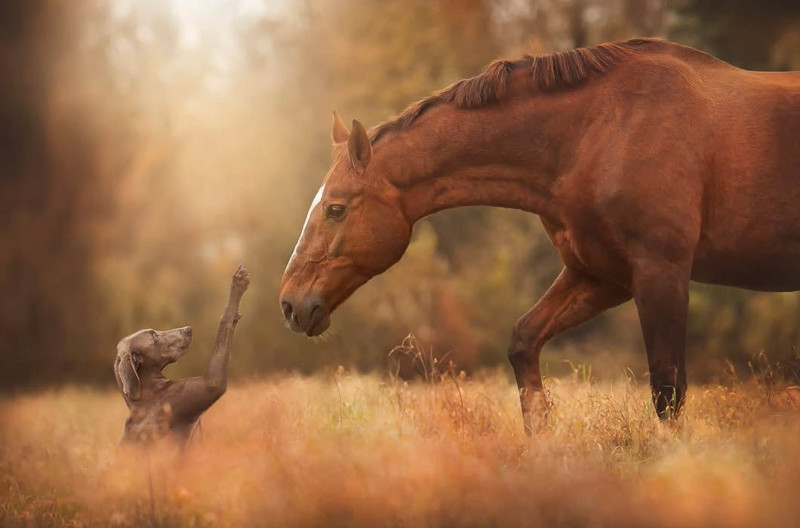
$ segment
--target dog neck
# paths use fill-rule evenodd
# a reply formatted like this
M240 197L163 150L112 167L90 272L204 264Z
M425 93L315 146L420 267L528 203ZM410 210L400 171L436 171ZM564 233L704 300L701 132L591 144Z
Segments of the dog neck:
M139 401L146 402L154 394L158 393L170 383L170 380L162 373L160 369L154 368L142 368L139 373L142 395Z

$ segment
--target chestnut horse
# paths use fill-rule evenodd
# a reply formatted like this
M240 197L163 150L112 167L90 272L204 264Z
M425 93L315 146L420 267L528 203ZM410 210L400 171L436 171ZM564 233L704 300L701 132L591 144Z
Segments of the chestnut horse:
M525 425L528 432L544 408L539 363L540 350L549 339L633 298L637 307L648 358L653 401L660 418L672 417L681 409L686 391L685 345L689 280L767 291L800 290L800 73L764 73L741 70L692 48L657 40L638 39L517 60L492 62L480 76L460 81L410 106L400 116L367 132L357 120L349 132L335 113L332 136L336 147L335 160L315 198L282 280L279 303L291 329L314 337L329 327L330 314L360 286L398 261L406 249L416 220L446 208L481 205L521 209L538 215L565 266L544 297L514 324L508 353L518 384Z

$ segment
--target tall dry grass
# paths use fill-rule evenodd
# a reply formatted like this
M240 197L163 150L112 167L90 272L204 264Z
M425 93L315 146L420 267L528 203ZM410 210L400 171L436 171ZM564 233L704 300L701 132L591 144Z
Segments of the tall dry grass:
M486 372L470 380L446 369L428 382L405 382L389 377L338 372L310 377L287 376L235 385L202 419L203 438L181 455L118 448L126 410L116 393L76 387L7 399L0 403L0 526L504 526L794 526L800 518L800 420L791 390L767 390L759 383L691 387L686 413L677 425L664 428L654 417L646 387L627 380L598 384L585 380L577 367L575 379L551 380L547 388L553 403L549 429L530 439L523 435L515 387L503 372Z

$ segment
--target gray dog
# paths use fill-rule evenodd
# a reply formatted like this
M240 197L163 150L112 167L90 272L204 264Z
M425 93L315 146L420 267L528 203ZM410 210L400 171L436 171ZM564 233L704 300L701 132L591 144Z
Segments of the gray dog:
M249 274L242 263L233 274L229 300L221 319L217 337L207 371L203 376L170 381L163 374L161 369L181 358L191 344L192 332L190 326L163 331L148 329L138 331L122 339L117 346L117 354L114 366L116 380L131 414L126 422L123 441L145 442L167 437L172 437L182 443L188 441L202 414L223 395L226 389L228 360L235 328L241 316L238 312L240 301L249 284Z

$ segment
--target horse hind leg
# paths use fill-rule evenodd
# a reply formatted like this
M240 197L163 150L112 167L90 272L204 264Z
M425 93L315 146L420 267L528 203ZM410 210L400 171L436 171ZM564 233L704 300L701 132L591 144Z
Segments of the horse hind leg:
M542 348L549 339L569 329L577 326L593 318L608 309L630 299L630 293L616 285L600 281L583 273L565 267L545 294L514 326L508 352L510 362L513 368L518 386L525 430L530 435L542 422L547 409L540 372L539 357Z

